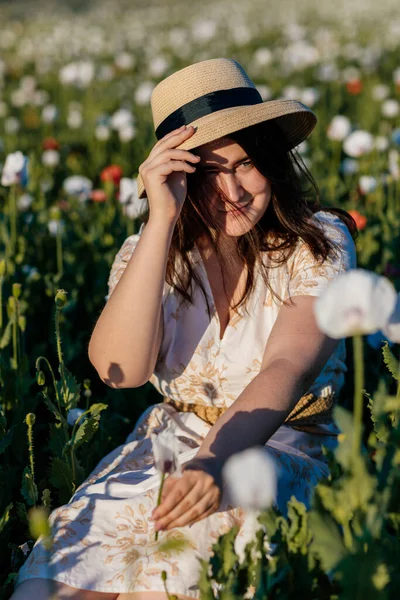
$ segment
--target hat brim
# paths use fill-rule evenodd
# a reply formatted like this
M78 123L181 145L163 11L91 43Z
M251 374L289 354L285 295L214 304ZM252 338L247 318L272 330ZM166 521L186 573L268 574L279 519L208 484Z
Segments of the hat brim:
M239 130L268 120L275 119L282 130L287 142L287 149L291 150L307 138L313 130L317 122L317 117L306 105L294 100L273 100L254 105L237 107L219 110L202 117L190 123L196 130L192 136L175 148L190 150ZM146 194L142 178L138 173L137 181L139 198L143 198Z

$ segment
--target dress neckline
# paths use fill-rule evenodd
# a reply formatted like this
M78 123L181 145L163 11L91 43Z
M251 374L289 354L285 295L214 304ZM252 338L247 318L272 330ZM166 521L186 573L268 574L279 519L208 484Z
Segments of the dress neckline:
M205 265L199 249L194 241L193 252L198 264L200 265L203 277L203 281L205 282L206 291L212 307L213 313L211 319L211 323L214 318L217 328L217 338L220 344L225 343L227 335L229 335L230 328L232 330L231 319L228 323L223 334L222 338L220 337L221 329L221 324L212 290ZM245 315L245 310L243 305L237 309L243 319ZM255 289L253 293L254 295Z

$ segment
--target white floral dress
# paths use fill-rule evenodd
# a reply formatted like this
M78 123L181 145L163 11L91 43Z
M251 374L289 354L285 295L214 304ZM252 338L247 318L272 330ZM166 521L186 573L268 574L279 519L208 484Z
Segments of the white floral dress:
M199 557L206 558L210 555L212 544L236 523L241 527L236 543L237 551L241 551L246 539L247 512L231 506L228 496L224 497L219 511L192 525L161 533L157 543L154 539L154 529L148 517L155 506L160 479L155 469L150 433L170 429L179 439L181 465L193 457L211 426L194 413L178 411L170 404L162 402L146 410L125 442L104 458L67 504L54 510L51 515L54 534L54 544L50 562L41 542L37 543L20 572L18 582L34 577L49 577L77 588L114 593L164 590L160 572L167 571L169 592L200 598L198 587ZM200 254L195 246L191 253L192 260L204 283L212 309L212 319L208 318L205 300L199 289L195 290L193 306L182 305L172 287L165 283L163 297L164 336L158 361L150 381L161 394L185 403L195 402L207 406L228 407L259 372L267 339L279 312L280 303L273 300L260 275L246 310L239 309L240 315L230 321L220 341L220 327L211 290ZM289 498L293 495L307 504L313 485L329 472L320 445L334 446L338 430L332 421L315 427L315 434L299 430L287 424L282 425L266 444L265 450L275 457L279 465L277 506L284 512ZM313 217L341 247L337 257L319 265L301 240L287 263L274 269L270 279L283 301L291 296L308 295L318 296L330 280L343 271L356 267L355 246L346 226L336 215L320 211ZM311 387L311 392L323 396L341 390L346 369L344 340L342 340ZM113 291L140 237L140 232L128 237L115 257L109 280L109 295ZM167 539L185 537L189 545L181 552L159 551L159 544Z

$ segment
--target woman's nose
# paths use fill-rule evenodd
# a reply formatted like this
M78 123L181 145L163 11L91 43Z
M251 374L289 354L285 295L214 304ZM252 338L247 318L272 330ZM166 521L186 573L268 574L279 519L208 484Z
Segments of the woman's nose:
M221 174L221 179L219 183L222 190L232 202L238 202L242 199L245 194L245 191L242 186L240 182L234 174Z

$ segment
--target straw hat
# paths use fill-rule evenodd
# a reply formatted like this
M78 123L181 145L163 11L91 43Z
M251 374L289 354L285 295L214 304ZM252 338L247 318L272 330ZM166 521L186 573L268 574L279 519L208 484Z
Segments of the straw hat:
M195 133L176 148L189 150L249 126L272 119L276 120L286 138L288 150L294 148L310 135L317 121L315 114L306 106L299 101L281 99L264 102L255 85L240 64L233 59L217 58L195 63L172 74L163 80L154 88L151 98L151 105L156 138L160 139L170 132L186 124L191 124L196 128ZM137 178L139 198L146 194L140 173Z

